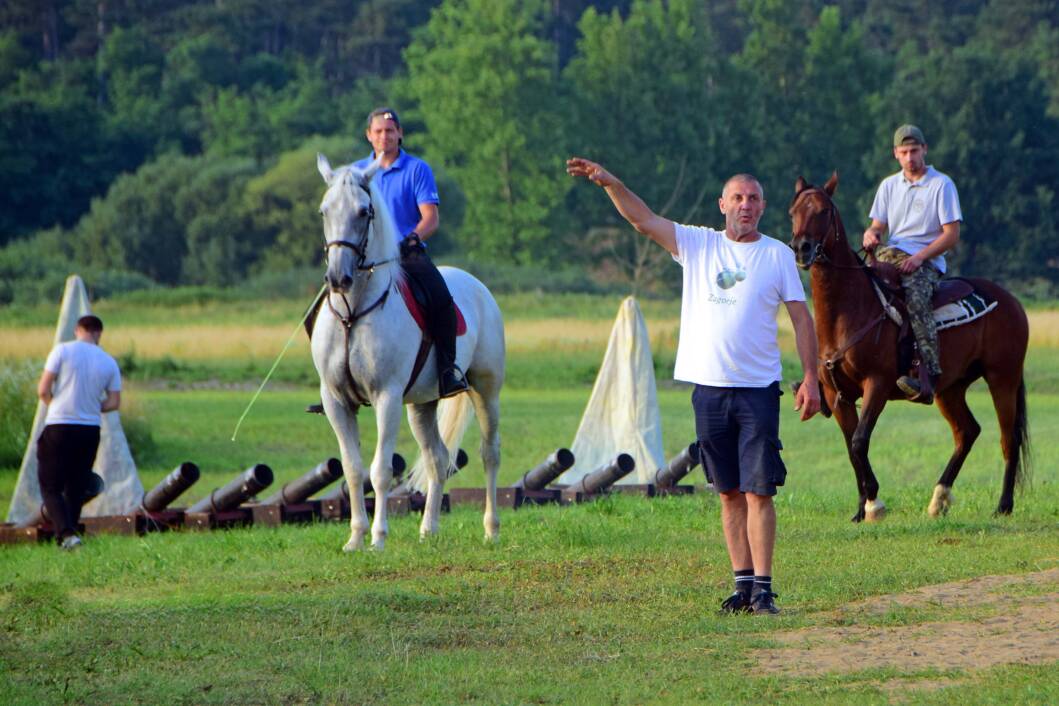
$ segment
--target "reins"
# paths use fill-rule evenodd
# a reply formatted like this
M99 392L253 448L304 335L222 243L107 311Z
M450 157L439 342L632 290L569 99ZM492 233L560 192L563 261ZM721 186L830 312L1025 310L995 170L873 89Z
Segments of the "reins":
M823 237L816 243L809 264L809 268L817 264L830 266L837 269L860 270L865 272L882 306L882 312L860 328L851 336L833 354L820 356L830 385L836 392L836 402L844 402L844 396L836 381L834 369L841 362L847 352L864 338L872 329L876 329L875 341L877 345L882 329L882 325L889 317L898 327L902 326L902 318L893 305L894 290L872 270L857 252L853 253L858 263L854 265L840 265L829 257L822 247L832 235L837 246L840 239L840 232L837 219L837 209L828 193L821 189L813 187L804 190L795 197L795 204L799 201L802 195L812 191L821 194L826 198L829 216L828 225ZM884 287L889 293L888 297L882 293Z
M370 406L370 402L360 392L350 369L349 360L352 342L352 330L357 322L375 310L384 306L394 285L392 275L389 283L380 296L370 305L358 312L355 311L344 293L338 293L346 309L345 315L339 312L332 301L333 292L328 293L326 300L330 311L343 326L345 342L344 370L349 388L356 402L362 406ZM377 268L395 261L397 257L366 263L368 241L373 230L373 223L375 215L374 208L370 201L370 191L361 184L361 188L369 195L369 202L366 213L366 223L358 244L342 239L328 241L324 247L325 256L333 246L350 248L356 255L355 269L360 272L366 272L369 281Z

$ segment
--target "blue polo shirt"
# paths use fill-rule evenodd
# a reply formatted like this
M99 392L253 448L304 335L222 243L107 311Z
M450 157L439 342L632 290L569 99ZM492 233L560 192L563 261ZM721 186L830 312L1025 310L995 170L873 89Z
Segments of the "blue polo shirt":
M413 231L420 221L419 204L439 204L439 196L434 176L431 167L424 161L407 153L401 148L397 159L390 167L380 169L373 178L373 182L378 186L393 216L399 240ZM372 155L356 162L353 166L362 170L371 165L376 157Z

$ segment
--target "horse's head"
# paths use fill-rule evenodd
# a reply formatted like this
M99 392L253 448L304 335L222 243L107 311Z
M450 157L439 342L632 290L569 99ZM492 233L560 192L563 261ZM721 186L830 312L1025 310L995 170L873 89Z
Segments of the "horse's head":
M386 239L373 237L377 213L372 199L371 180L381 163L376 161L362 172L348 165L333 171L326 157L318 153L317 163L318 169L328 187L320 205L320 212L322 216L327 260L326 280L332 292L349 292L358 273L370 272L386 258L380 257L375 262L372 256L377 256L380 246L373 241Z
M841 236L844 240L844 232L839 219L837 209L831 198L835 192L838 182L837 172L832 175L823 188L812 186L799 176L795 186L795 195L789 210L792 221L792 238L789 246L794 250L797 263L802 269L808 269L819 259L825 259L829 257L828 251Z

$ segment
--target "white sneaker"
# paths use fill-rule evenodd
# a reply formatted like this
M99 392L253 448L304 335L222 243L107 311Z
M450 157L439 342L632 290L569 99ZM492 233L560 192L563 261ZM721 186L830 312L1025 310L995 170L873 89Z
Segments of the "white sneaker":
M62 550L72 551L80 548L83 544L81 539L76 535L70 535L63 539L60 546Z

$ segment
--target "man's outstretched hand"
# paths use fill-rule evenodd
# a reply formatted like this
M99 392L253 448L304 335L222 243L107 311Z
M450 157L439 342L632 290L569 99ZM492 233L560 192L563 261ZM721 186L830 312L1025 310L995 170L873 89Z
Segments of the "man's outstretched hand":
M575 177L583 177L604 188L618 184L619 180L600 165L589 160L577 157L574 157L567 160L566 164L568 174Z

